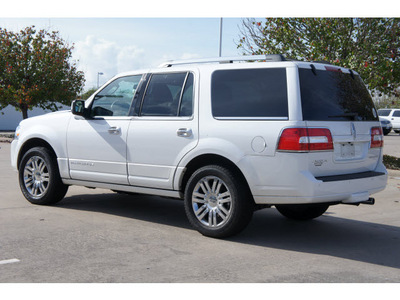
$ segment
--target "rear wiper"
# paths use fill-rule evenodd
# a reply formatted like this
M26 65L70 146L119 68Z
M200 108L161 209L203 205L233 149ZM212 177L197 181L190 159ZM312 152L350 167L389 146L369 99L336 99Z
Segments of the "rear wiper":
M345 113L345 114L330 116L327 117L330 118L341 118L339 117L352 118L354 121L358 115L357 113Z

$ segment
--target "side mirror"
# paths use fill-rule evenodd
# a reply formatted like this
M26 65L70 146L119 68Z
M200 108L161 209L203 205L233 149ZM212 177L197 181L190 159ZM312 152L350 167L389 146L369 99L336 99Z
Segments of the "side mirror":
M72 114L85 117L84 116L86 115L85 102L84 100L75 100L72 102L71 109Z

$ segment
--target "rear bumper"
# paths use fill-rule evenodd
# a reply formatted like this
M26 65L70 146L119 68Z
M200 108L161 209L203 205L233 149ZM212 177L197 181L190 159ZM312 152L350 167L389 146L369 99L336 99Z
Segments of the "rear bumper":
M323 203L333 202L342 203L357 203L367 201L371 195L383 190L386 186L387 180L387 170L382 170L378 172L367 172L337 176L314 177L311 173L303 172L299 175L297 187L293 187L300 196L290 196L276 195L253 195L254 199L257 204L300 204Z
M285 186L258 186L252 189L254 200L257 204L300 204L323 203L335 202L338 203L357 203L367 201L372 195L385 189L388 177L387 172L383 164L380 164L380 168L374 171L351 174L331 176L315 177L308 171L303 171L297 174L295 181L286 181ZM288 179L292 176L288 176Z

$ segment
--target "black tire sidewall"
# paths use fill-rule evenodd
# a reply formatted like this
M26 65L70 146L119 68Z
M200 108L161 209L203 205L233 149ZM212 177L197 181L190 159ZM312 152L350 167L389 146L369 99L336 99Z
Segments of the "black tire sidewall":
M185 211L191 225L202 234L210 237L221 238L228 237L237 233L244 229L251 219L253 211L250 200L246 191L241 182L237 180L230 170L217 165L211 165L200 168L192 174L186 186L184 195ZM214 176L223 180L231 195L232 203L231 212L228 221L219 227L211 228L201 223L195 215L192 205L192 194L197 183L203 178L209 176Z
M64 196L66 192L67 188L62 182L60 177L58 168L57 161L46 148L42 147L34 147L26 152L23 157L19 166L19 182L21 190L24 196L27 200L33 204L46 205L50 205L59 202ZM34 156L37 156L44 160L47 166L49 174L49 182L48 187L44 195L39 198L32 197L30 193L26 189L24 181L24 169L29 159Z

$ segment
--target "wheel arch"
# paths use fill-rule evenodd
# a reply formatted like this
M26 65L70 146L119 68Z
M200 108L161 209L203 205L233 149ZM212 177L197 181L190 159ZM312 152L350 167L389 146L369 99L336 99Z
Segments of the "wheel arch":
M198 169L205 166L210 165L217 165L222 166L230 170L233 174L239 178L243 184L243 185L247 190L250 197L251 195L251 200L254 202L250 188L246 178L243 173L236 164L229 159L223 156L217 154L213 154L203 154L196 157L191 160L186 166L185 171L180 181L179 187L179 191L183 194L187 183L192 174Z
M32 138L26 141L25 141L23 145L22 145L18 154L17 163L17 169L19 169L20 163L23 157L28 150L33 148L36 147L43 147L49 150L52 156L56 159L57 159L57 155L53 148L48 142L43 139L39 138Z

